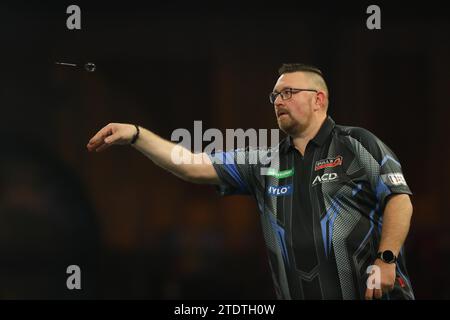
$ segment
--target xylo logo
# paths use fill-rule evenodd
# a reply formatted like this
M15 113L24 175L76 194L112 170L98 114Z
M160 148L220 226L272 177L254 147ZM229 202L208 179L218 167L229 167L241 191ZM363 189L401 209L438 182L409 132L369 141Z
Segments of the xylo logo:
M292 194L292 184L288 184L290 185L278 186L269 186L267 193L272 196L283 196Z
M336 173L327 173L320 176L316 176L312 184L313 186L319 184L319 183L330 182L336 181L338 178L338 174Z

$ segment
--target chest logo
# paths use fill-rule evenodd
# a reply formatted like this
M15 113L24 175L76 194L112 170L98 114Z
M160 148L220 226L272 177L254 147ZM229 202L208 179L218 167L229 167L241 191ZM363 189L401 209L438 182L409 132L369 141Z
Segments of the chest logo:
M288 184L290 185L271 186L268 187L267 193L272 196L283 196L292 194L292 188L293 190L292 184Z
M321 169L334 167L342 165L343 159L343 157L339 155L333 158L329 158L320 160L315 163L315 171L321 170Z
M289 177L293 175L294 173L294 168L282 171L278 171L272 168L269 168L267 174L267 175L272 176L278 179L281 179Z
M337 180L338 178L338 174L336 173L326 173L321 176L319 175L315 178L312 184L313 186L319 184L327 182L332 182Z

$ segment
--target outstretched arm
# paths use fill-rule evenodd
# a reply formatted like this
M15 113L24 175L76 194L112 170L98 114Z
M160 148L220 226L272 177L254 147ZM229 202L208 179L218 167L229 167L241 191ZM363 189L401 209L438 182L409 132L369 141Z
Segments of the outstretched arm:
M219 179L210 159L205 153L199 153L195 154L181 146L162 138L150 131L142 127L139 127L140 131L138 138L132 146L162 168L187 181L196 183L213 184L220 184ZM100 152L113 145L129 145L136 133L136 127L130 124L114 123L110 123L97 132L90 140L87 146L88 150ZM183 152L185 159L189 159L188 163L183 163L177 164L171 159L174 152L178 153Z

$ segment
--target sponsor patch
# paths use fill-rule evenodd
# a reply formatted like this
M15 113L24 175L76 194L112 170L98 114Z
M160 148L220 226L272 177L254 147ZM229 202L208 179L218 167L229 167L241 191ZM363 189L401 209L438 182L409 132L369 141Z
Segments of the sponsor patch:
M314 170L317 171L325 168L329 168L338 166L342 165L343 159L343 157L339 155L339 156L332 158L323 159L318 161L316 161Z
M269 195L274 196L283 196L292 194L293 187L292 184L288 184L290 185L271 186L268 187L267 192Z
M327 182L333 182L338 180L338 174L336 173L326 173L321 176L320 175L316 176L312 184L313 186L319 184Z
M275 169L269 168L267 174L267 175L272 176L278 179L281 179L292 176L294 173L294 168L282 171L276 171Z
M396 186L403 185L407 186L406 181L402 173L390 173L392 174L387 174L388 181L393 185Z

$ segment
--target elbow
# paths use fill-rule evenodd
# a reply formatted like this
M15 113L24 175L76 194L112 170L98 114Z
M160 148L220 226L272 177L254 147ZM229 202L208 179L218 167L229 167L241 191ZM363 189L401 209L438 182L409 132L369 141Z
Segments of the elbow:
M179 177L183 180L187 182L192 183L198 184L202 183L203 179L202 172L198 171L200 170L194 170L196 169L192 167L190 168L185 170L180 174L177 176Z
M219 180L215 170L212 165L195 165L189 167L189 170L184 171L183 180L193 183L200 184L219 184Z
M199 177L196 175L190 172L185 174L180 178L183 180L190 183L199 183Z
M400 211L405 215L413 216L412 215L413 211L413 207L410 196L409 194L395 194L388 200L387 207L389 207L388 211L393 211L395 212Z
M402 200L403 212L409 216L409 219L411 219L413 212L413 207L410 196L411 195L405 194L403 195L402 196Z
M410 215L412 216L414 209L411 201L409 198L409 207Z
M404 205L407 210L410 214L411 216L413 212L413 207L410 195L406 194L402 196L404 196Z

